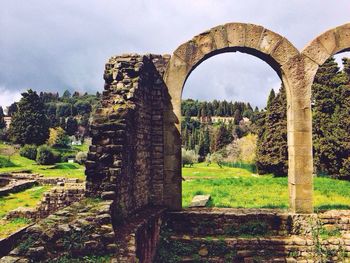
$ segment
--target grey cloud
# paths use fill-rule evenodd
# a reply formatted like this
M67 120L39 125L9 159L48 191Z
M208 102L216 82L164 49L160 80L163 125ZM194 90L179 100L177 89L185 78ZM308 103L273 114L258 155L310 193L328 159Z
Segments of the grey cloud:
M285 36L300 49L317 35L327 29L347 22L349 18L350 1L346 0L338 0L336 3L324 0L285 0L281 1L271 0L262 1L256 0L237 1L227 0L191 0L171 0L167 1L155 0L123 1L101 0L55 0L51 1L37 0L26 1L16 0L2 0L0 12L0 69L1 104L10 104L15 94L28 88L51 91L62 91L68 88L92 92L103 89L102 75L105 61L112 55L128 52L149 53L171 53L181 44L199 33L219 24L235 21L248 22L262 25ZM186 95L206 99L213 98L210 96L234 97L243 100L249 100L258 105L263 104L271 86L275 87L279 85L274 72L268 69L268 65L251 64L245 61L236 63L229 58L219 63L217 69L211 68L200 72L213 77L209 80L198 77L193 77L195 81L191 81L193 75L206 65L200 65L191 75L185 89Z

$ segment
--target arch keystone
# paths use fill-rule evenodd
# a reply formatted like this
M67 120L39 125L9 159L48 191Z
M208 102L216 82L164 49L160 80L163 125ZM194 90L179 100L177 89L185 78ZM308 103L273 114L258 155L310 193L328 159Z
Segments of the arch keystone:
M219 26L211 29L211 33L213 38L215 42L216 48L218 49L222 49L227 47L228 45L228 43L226 29L224 26Z
M240 23L230 23L225 25L226 29L228 44L229 47L237 46L239 47L243 47L245 43L246 24Z

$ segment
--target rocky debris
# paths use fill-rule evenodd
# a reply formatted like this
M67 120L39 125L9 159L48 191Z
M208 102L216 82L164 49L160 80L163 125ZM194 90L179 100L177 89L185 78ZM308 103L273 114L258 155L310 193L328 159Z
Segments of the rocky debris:
M208 203L211 197L210 195L198 195L194 196L189 206L190 207L205 207Z

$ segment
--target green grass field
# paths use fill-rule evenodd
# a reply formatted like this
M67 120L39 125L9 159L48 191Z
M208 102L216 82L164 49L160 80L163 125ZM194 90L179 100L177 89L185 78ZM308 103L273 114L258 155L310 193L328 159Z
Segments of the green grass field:
M10 220L6 220L2 219L7 213L19 207L29 207L34 208L41 200L43 196L44 192L48 191L51 187L49 186L37 186L18 193L12 194L6 196L0 197L0 238L5 237L17 230L31 223L31 220L23 218L18 218Z
M44 176L51 177L57 177L76 178L80 179L85 180L85 176L84 171L85 171L85 167L76 163L58 163L54 165L39 165L34 161L21 156L17 152L11 156L9 161L8 156L0 155L0 173L13 172L17 172L25 170L34 173L38 173ZM75 146L70 149L55 149L56 152L75 155L74 154L80 151L87 151L88 147L86 144L81 146ZM10 146L0 143L0 150Z
M48 191L51 187L49 186L37 186L35 187L34 187L18 193L10 194L9 195L0 197L0 218L4 217L7 213L19 207L34 207L39 203L43 196L44 192Z
M210 194L212 199L209 205L219 207L265 208L277 208L288 209L288 183L287 178L276 178L270 175L258 176L246 170L238 168L220 167L213 164L208 167L205 163L195 164L192 168L183 168L183 177L187 180L183 182L183 207L188 207L193 196L199 194ZM320 177L314 179L314 204L316 209L350 209L350 182Z

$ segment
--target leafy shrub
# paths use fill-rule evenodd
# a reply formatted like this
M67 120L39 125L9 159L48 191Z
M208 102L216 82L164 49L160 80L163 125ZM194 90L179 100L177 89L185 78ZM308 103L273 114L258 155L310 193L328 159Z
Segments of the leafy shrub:
M50 135L48 141L47 140L48 145L56 147L61 147L65 148L69 147L71 141L70 140L70 139L64 130L60 127L56 128L50 128Z
M87 152L80 151L82 152L78 152L75 157L76 162L80 164L84 164L87 159Z
M37 146L33 145L24 145L20 150L20 156L33 160L36 160L37 152Z
M16 167L16 165L7 158L1 157L0 155L0 168L9 167Z
M212 163L217 163L221 169L222 165L222 162L223 164L224 159L223 155L219 152L216 152L214 153L208 157L207 163L209 164Z
M188 150L182 149L182 166L184 167L186 165L192 166L193 164L198 162L198 155L192 150Z
M43 145L38 148L37 153L36 161L38 164L45 165L54 164L56 160L55 155L51 147L50 147L46 145Z

